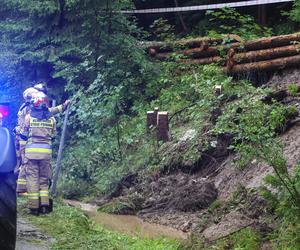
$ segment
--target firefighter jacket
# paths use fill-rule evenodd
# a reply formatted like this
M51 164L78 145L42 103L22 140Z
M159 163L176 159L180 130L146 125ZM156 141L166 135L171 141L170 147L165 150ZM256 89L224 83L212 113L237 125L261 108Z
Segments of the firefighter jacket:
M26 115L30 113L30 108L29 104L24 103L20 108L18 112L18 120L16 130L17 140L16 147L18 152L16 152L22 156L26 143L27 142L23 139L19 137L20 131L23 126L24 128L24 124ZM66 107L64 104L60 105L55 107L49 108L49 112L53 115L55 115L64 111Z
M52 156L52 143L51 141L54 135L56 128L56 121L54 117L50 117L49 119L45 120L41 120L34 118L28 113L25 118L24 124L20 132L22 138L27 138L27 143L25 147L25 158L32 160L50 160Z

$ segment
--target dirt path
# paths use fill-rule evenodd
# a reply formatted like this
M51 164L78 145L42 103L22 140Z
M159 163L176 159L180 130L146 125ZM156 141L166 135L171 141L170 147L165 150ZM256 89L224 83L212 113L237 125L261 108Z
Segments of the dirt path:
M17 223L17 237L16 250L46 250L50 249L48 246L51 242L53 239L41 233L37 228L27 221L22 218L18 218Z

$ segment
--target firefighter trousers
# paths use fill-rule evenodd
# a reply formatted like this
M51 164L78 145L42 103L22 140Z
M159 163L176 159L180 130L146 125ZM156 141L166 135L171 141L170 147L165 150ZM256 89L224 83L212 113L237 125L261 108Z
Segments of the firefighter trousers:
M26 179L27 184L28 200L28 204L30 209L37 209L41 206L49 206L49 181L51 177L51 167L50 160L39 160L25 159Z

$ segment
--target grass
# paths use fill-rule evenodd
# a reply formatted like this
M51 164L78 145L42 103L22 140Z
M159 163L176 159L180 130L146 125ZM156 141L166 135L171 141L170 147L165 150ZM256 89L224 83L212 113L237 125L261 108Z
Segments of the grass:
M261 236L256 232L252 229L248 228L246 228L230 236L225 239L219 241L212 247L208 249L212 249L225 250L227 249L242 250L256 250L260 248L261 240Z
M178 250L182 249L179 243L174 240L164 239L157 239L153 240L147 239L142 239L138 237L133 237L107 230L101 226L96 224L85 216L83 213L75 208L65 205L59 202L55 202L54 212L50 214L37 217L27 215L24 210L24 200L20 200L19 205L19 210L24 218L41 229L41 231L55 239L54 243L51 245L51 249L63 250L64 249L76 249L89 250L87 249L100 250Z

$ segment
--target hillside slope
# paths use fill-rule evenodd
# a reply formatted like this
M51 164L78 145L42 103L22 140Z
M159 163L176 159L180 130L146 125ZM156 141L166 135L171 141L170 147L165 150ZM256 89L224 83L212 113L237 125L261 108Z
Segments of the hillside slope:
M273 212L268 205L266 200L260 195L259 190L264 184L264 178L268 175L273 173L272 167L254 158L245 168L238 168L236 162L237 154L227 148L233 140L229 134L210 139L211 147L203 151L203 134L207 134L207 128L199 131L195 128L184 128L181 137L169 142L162 148L160 153L164 155L163 160L168 154L171 163L180 159L183 166L176 170L159 171L145 176L142 171L137 175L130 175L122 180L117 194L107 203L106 199L101 199L96 202L102 206L103 211L118 213L136 213L147 221L170 226L186 232L192 232L197 234L206 241L210 242L246 228L252 228L262 235L266 235L274 230L276 224L274 219ZM287 129L279 137L284 144L284 154L287 158L287 163L290 169L300 160L300 123L296 122L292 127ZM274 91L287 90L289 85L294 82L300 88L299 70L286 71L281 75L274 75L266 85L271 87ZM188 149L196 146L202 150L198 158L192 158L194 162L188 162L188 156L184 161L179 155L185 153ZM299 109L300 97L289 95L280 102L289 105L294 104Z

